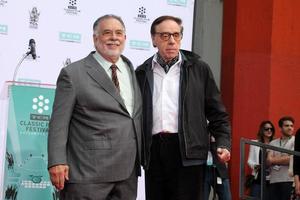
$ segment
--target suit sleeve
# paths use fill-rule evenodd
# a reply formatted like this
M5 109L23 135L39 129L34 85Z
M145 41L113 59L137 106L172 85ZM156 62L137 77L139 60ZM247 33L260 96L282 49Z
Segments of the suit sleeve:
M60 164L67 164L67 155L66 151L67 143L68 139L69 125L72 115L74 105L75 101L75 94L74 87L72 81L65 68L64 67L61 71L59 76L57 80L57 86L55 94L55 98L53 106L53 110L51 118L49 125L48 144L48 168Z

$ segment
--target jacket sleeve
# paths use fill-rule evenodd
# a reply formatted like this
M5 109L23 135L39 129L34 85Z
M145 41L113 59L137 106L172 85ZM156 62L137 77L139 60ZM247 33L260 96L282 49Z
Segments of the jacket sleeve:
M219 90L216 84L212 73L208 65L206 63L205 66L205 102L205 111L207 119L209 122L209 130L215 138L217 147L227 148L230 152L231 148L231 129L229 120L229 116L221 99L221 95Z
M75 92L73 86L72 81L64 67L61 71L59 76L57 80L57 86L55 94L55 98L53 106L53 110L51 118L49 125L48 142L48 168L55 165L62 164L67 164L67 157L66 148L68 137L69 128L69 124L72 114L75 101Z

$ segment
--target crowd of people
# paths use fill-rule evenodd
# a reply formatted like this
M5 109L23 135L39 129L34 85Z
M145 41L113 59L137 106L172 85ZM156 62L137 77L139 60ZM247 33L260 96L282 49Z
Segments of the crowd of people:
M250 145L248 160L248 165L252 170L252 174L255 180L251 182L250 196L259 198L261 197L262 173L262 156L266 160L266 164L263 169L265 169L265 175L264 179L266 187L265 186L264 197L266 199L287 200L299 198L300 195L299 174L300 165L298 157L282 152L266 148L266 155L263 155L261 146ZM297 132L295 137L294 134L294 118L289 116L285 116L279 119L278 124L280 133L280 137L274 139L275 127L271 121L265 121L261 122L257 135L257 140L254 141L280 148L293 151L300 151L299 142L300 144L300 128Z

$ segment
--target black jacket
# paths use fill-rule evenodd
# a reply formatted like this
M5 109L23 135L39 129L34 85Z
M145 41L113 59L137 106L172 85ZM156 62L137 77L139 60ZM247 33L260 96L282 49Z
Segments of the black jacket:
M200 57L192 52L181 50L182 60L182 65L180 70L179 107L178 132L183 164L186 166L195 164L198 161L206 161L209 146L208 131L215 137L217 146L226 148L230 150L231 146L231 143L229 118L221 101L220 93L217 87L211 71L209 67L205 62L201 61ZM137 78L140 85L143 101L143 147L144 151L142 155L142 163L145 169L149 167L150 149L152 141L153 110L152 105L153 79L152 63L153 57L151 57L136 69Z
M300 176L300 156L294 156L293 168L293 172L295 176L296 175ZM300 152L300 129L298 129L295 135L295 141L294 150Z

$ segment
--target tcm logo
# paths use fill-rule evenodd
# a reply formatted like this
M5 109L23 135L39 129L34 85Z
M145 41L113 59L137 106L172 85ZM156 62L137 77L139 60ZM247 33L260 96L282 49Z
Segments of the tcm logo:
M32 109L40 114L43 114L44 112L49 110L49 105L50 101L49 99L44 97L43 95L39 95L38 97L34 97L32 100L33 103L32 108Z
M69 0L69 2L67 8L64 9L67 14L73 15L77 15L80 11L79 9L78 11L77 2L76 0Z
M8 26L6 25L1 25L0 23L0 34L7 35L8 31Z
M147 41L134 40L130 40L130 43L129 44L131 49L146 50L150 50L151 43Z
M60 32L59 35L59 40L62 41L72 42L79 43L81 42L81 34L77 33L64 32Z
M135 22L145 23L149 21L149 17L148 19L146 13L146 8L142 6L143 7L139 7L138 10L138 12L137 17L133 18L137 21Z
M167 0L167 3L170 5L182 6L186 7L187 3L187 0Z

